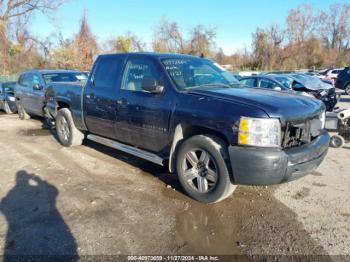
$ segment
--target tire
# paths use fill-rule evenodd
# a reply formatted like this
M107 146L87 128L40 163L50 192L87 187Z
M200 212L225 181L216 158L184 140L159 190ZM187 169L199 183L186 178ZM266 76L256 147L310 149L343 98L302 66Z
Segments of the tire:
M350 84L348 84L344 87L346 88L344 89L346 94L349 95L350 95Z
M71 147L78 146L82 144L84 139L84 134L76 128L70 111L68 108L63 108L58 111L58 113L56 119L56 128L58 137L61 144L66 147Z
M19 99L16 103L18 114L20 119L22 120L26 120L30 119L30 115L27 113L22 104Z
M9 106L7 101L4 101L4 110L6 114L12 114L13 113L11 109L10 110L10 106Z
M232 184L228 167L228 157L227 146L225 142L218 138L213 136L198 135L190 138L183 142L176 155L176 170L181 184L186 193L191 197L201 202L208 203L213 203L218 202L230 196L236 188L236 186Z
M345 140L342 136L338 135L333 135L330 140L330 146L334 148L342 148L345 144Z

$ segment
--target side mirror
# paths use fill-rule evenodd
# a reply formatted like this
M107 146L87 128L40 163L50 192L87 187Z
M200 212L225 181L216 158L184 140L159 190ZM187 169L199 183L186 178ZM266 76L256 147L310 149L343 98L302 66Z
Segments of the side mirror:
M292 89L298 89L296 90L300 89L303 89L305 87L303 85L297 82L293 82L292 87Z
M39 91L43 89L43 86L39 84L34 84L33 86L33 90Z
M144 78L141 83L141 86L143 90L150 92L150 93L159 94L163 93L164 90L164 86L159 83L160 82L153 78Z
M278 86L277 86L273 88L273 90L280 91L282 91L282 88Z

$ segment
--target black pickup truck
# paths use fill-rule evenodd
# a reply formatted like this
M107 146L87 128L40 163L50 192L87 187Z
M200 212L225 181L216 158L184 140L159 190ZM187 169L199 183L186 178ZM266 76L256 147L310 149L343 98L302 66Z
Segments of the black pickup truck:
M229 196L237 185L271 185L293 180L309 173L318 167L328 152L329 136L324 128L325 118L325 106L319 101L302 96L273 91L241 87L231 74L212 61L191 56L171 54L135 53L127 54L100 55L93 67L86 86L70 84L53 84L48 90L46 96L46 108L50 118L56 119L56 128L60 142L67 147L81 145L85 138L128 153L160 165L168 165L170 172L177 173L184 190L192 197L206 203L219 201Z

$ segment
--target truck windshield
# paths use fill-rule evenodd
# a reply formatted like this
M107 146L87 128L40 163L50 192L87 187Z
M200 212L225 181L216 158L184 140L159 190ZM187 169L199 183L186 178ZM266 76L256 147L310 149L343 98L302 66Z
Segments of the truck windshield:
M13 94L14 92L15 83L7 83L3 84L4 89L4 93L9 94Z
M229 72L224 69L219 65L211 61L206 59L192 58L167 58L161 60L167 72L170 76L176 85L178 89L183 90L196 89L194 88L203 89L219 88L226 87L228 88L241 86L240 85L239 81Z
M59 82L80 82L88 80L86 74L78 72L79 73L56 73L44 74L43 76L45 80L46 83Z

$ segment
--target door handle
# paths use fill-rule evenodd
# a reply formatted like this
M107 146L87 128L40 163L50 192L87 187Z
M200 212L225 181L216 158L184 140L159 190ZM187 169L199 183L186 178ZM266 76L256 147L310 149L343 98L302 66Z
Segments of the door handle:
M124 106L128 105L128 103L127 99L123 98L121 99L119 99L116 101L118 106Z

